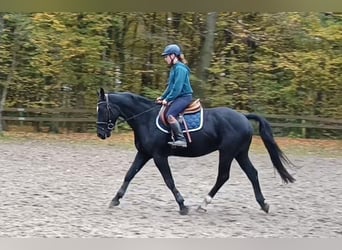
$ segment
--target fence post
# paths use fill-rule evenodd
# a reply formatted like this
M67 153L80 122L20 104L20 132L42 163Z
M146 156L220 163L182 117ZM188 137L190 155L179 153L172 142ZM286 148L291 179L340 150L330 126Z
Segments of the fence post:
M20 127L23 126L23 120L21 120L25 118L23 118L24 117L25 108L17 108L18 114L19 112L19 117L23 117L19 120L19 125Z
M302 138L306 138L306 134L307 130L306 132L306 127L304 126L302 128ZM301 120L301 123L304 125L306 123L306 120Z

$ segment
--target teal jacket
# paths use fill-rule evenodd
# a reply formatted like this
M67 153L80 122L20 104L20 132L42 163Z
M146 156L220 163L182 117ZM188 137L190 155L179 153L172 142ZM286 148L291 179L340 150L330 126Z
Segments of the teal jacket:
M166 89L161 97L168 102L174 100L178 97L190 95L192 95L193 91L190 82L190 71L189 67L184 64L180 62L177 62L176 64L172 66L169 76L167 89Z

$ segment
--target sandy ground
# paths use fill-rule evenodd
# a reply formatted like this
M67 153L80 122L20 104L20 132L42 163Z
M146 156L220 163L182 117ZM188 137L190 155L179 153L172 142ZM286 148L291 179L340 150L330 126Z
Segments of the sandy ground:
M177 205L171 193L165 185L160 174L151 160L133 180L119 206L113 209L108 208L109 203L121 184L124 176L135 155L135 150L119 148L112 145L96 145L76 143L39 141L40 140L0 141L0 188L1 192L0 217L0 237L122 237L133 238L158 237L163 238L204 237L208 238L219 237L225 238L229 237L244 238L248 237L287 238L311 237L320 238L342 238L342 156L298 155L288 155L294 163L302 168L289 170L296 175L297 182L290 184L283 184L278 175L274 172L268 155L260 152L250 155L258 172L263 193L270 206L270 213L266 214L260 210L254 198L252 186L237 164L233 163L230 179L218 193L206 213L199 213L195 210L212 186L216 178L218 157L216 153L198 158L183 158L171 157L170 161L176 185L185 199L185 203L190 206L190 213L185 216L179 214Z

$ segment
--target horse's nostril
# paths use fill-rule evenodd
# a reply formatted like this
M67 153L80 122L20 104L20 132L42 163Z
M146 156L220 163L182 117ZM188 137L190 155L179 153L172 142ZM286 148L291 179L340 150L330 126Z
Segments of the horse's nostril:
M98 133L97 136L102 139L105 139L106 137L106 136L100 133Z

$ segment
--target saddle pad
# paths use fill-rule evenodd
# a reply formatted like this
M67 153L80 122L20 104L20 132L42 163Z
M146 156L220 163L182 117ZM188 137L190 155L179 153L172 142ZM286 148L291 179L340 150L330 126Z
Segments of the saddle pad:
M184 114L183 116L186 122L188 129L189 132L193 132L201 129L203 125L203 108L201 108L199 112L188 114ZM156 118L156 125L158 129L166 133L170 133L170 128L163 123L160 118L160 117L159 113L158 116ZM183 132L186 132L186 130L183 122L181 122L180 125Z

